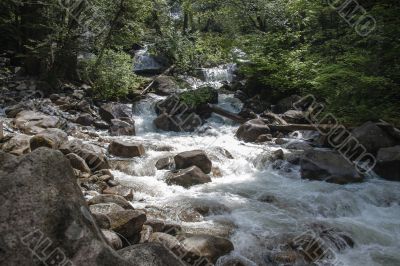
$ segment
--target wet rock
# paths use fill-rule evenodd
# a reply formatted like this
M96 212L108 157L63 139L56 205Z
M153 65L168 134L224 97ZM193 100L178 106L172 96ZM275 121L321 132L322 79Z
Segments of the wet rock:
M72 153L68 154L67 153L66 157L70 162L71 166L75 169L77 169L85 173L91 173L91 171L89 167L86 163L85 160L76 154Z
M88 201L88 205L93 205L103 203L114 203L120 206L125 209L133 209L132 205L123 197L119 195L106 194L104 195L98 195L92 198Z
M249 109L258 114L263 112L270 107L270 103L267 102L263 100L262 99L260 95L256 95L256 96L246 100L243 107L245 109Z
M122 248L123 247L123 243L119 236L113 231L109 230L103 230L105 229L101 230L107 242L113 249L118 250Z
M202 125L202 119L197 114L193 113L187 113L186 116L179 117L167 114L168 113L164 113L160 115L153 122L156 128L164 131L183 132L191 132L195 130L200 126Z
M118 251L119 254L124 258L135 265L146 266L175 266L182 265L182 262L175 257L166 247L159 243L144 243L146 244L141 244L130 246Z
M133 189L131 188L120 185L117 186L108 188L103 191L104 194L117 195L121 196L127 200L130 201L134 200L133 199Z
M276 114L272 113L268 111L264 111L260 116L266 124L281 125L287 125L288 123L286 121Z
M400 181L400 146L394 146L396 147L385 148L381 148L378 152L378 154L376 160L376 165L374 169L375 172L380 176L388 180L396 181Z
M211 178L207 175L199 168L197 166L193 166L186 169L172 172L167 176L166 180L169 185L179 185L187 188L196 185L211 182Z
M53 244L50 252L54 252L51 257L53 262L74 265L131 265L119 256L107 245L87 208L80 189L76 183L73 171L68 162L59 151L45 148L40 148L29 154L19 157L0 152L0 193L2 197L0 207L1 214L0 219L0 233L2 237L2 258L7 258L7 265L34 265L39 259L48 260L48 256L38 252L31 252L32 248L39 246L39 242L45 241ZM59 228L63 228L61 234Z
M224 156L229 159L234 159L233 155L227 150L221 147L216 147L215 149Z
M238 99L243 102L244 102L248 99L248 95L242 91L241 90L237 90L234 94L234 97Z
M129 119L130 121L131 122L124 121L117 119L112 119L111 121L111 125L109 129L110 135L113 136L136 136L135 127L134 121Z
M351 133L359 142L362 145L366 148L368 152L375 154L380 150L378 149L391 147L396 145L396 142L394 138L390 136L387 132L382 129L375 123L371 122L367 122L361 126L354 129Z
M362 182L364 178L356 170L355 166L347 162L347 160L338 153L333 151L319 150L312 150L305 151L300 163L301 171L301 175L303 179L317 180L324 181L332 183L341 184L355 183Z
M255 142L260 135L269 134L271 133L270 128L260 119L255 119L247 122L240 126L236 133L236 137L246 142Z
M218 167L212 167L212 168L211 172L214 177L221 177L223 176L220 168Z
M274 151L269 159L273 162L279 160L283 160L284 158L284 153L282 149L277 149L279 150Z
M163 96L168 96L176 92L178 86L173 77L168 76L164 75L160 75L154 79L153 87L156 94Z
M14 121L15 126L23 132L27 134L34 135L39 133L45 129L50 128L58 128L62 125L61 121L58 117L45 115L45 114L33 111L20 111L17 115Z
M287 145L286 146L287 149L294 150L305 150L303 151L309 150L314 148L309 144L303 141L294 141L296 142L291 142Z
M107 122L96 120L98 121L94 121L94 123L93 123L96 129L104 130L108 130L110 127L110 126Z
M234 248L233 244L227 239L213 236L209 235L197 235L184 239L182 243L186 249L201 257L205 257L214 263L218 260L219 256L220 257L228 254L235 249Z
M145 150L142 144L125 142L116 140L116 141L111 142L111 143L108 148L109 153L112 155L125 158L130 158L143 156L145 154Z
M158 170L165 170L163 169L171 170L173 169L175 165L174 161L172 157L165 157L160 159L156 162L155 166L157 169Z
M107 215L114 212L122 211L125 209L120 206L114 203L110 202L108 203L100 203L92 205L89 206L90 210L93 214L100 214Z
M146 220L146 215L143 211L135 210L121 210L123 211L118 211L107 214L110 219L111 223L111 228L112 230L128 239L135 240L139 241L140 237L140 233L143 225Z
M292 95L292 96L285 98L281 100L275 105L271 108L274 113L281 114L285 113L286 111L294 109L293 104L301 99L301 97L297 95Z
M212 164L211 160L209 159L204 151L200 150L194 150L192 151L188 151L180 153L174 157L175 164L177 169L183 169L187 168L191 166L196 166L200 168L205 174L207 174L211 172Z
M307 265L307 263L304 257L300 252L301 251L291 250L286 250L282 251L276 251L266 255L265 261L272 264L281 265Z
M288 141L284 139L280 138L278 138L275 140L275 144L279 145L283 145L287 143L288 143Z
M305 118L305 116L303 112L302 111L290 110L288 111L286 111L282 116L283 119L287 122L291 124L307 124L308 122Z
M265 134L258 136L255 142L258 143L262 143L272 141L273 138L271 134Z
M89 114L80 114L82 115L78 116L76 120L74 121L78 124L85 126L89 126L93 125L94 121L93 117Z
M27 135L20 134L12 137L6 142L3 144L2 149L4 152L12 154L18 156L29 153L31 151L30 146L30 139L31 137Z
M102 119L110 124L113 119L127 118L131 117L131 113L128 106L122 104L114 103L106 103L101 105L99 109L99 113Z
M68 135L63 131L59 129L55 128L50 128L52 129L46 129L35 135L35 136L30 139L30 146L31 150L34 150L40 147L45 147L54 149L58 149L64 142L68 141Z

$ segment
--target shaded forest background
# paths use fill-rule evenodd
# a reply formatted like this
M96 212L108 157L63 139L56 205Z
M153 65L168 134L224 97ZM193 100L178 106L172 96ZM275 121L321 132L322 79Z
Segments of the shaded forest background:
M199 67L213 66L234 61L239 65L238 76L246 82L244 90L250 96L259 94L266 101L273 104L285 97L295 94L303 95L311 93L327 106L327 112L331 112L345 124L357 124L370 120L382 119L400 126L400 28L400 7L397 0L366 0L357 2L376 22L373 31L365 36L360 35L358 30L349 24L331 4L339 5L346 1L316 0L152 0L90 0L86 1L52 0L41 1L1 0L0 5L0 50L11 55L13 65L23 65L27 73L45 80L55 88L63 82L89 83L93 88L93 97L101 99L117 99L131 95L146 86L146 79L132 72L133 50L148 43L152 53L160 58L166 66L175 65L174 74L187 74Z

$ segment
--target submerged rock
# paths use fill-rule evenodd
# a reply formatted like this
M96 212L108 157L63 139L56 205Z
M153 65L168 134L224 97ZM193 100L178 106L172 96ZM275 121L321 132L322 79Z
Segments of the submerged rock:
M317 180L324 181L332 183L340 184L357 183L363 181L363 177L357 172L356 167L348 162L343 156L338 153L334 151L320 150L311 149L306 151L301 159L300 163L301 171L301 175L303 179Z
M166 179L166 180L169 185L173 184L175 185L179 185L187 188L196 185L211 182L211 178L207 175L199 168L197 166L193 166L186 169L172 172L169 173Z
M196 166L200 168L205 174L209 174L211 171L212 167L212 163L210 159L209 159L204 151L200 150L195 150L191 151L188 151L180 153L174 157L175 164L177 169L183 169L187 168L191 166Z

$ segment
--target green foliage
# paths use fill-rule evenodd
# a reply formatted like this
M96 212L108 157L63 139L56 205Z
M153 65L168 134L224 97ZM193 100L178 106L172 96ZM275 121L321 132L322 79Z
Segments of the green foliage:
M82 62L82 68L86 81L92 84L94 97L98 99L109 100L115 100L122 99L135 92L136 89L141 86L143 81L144 80L134 74L132 68L132 57L123 52L117 52L110 50L106 50L101 61L99 61L95 58Z
M203 87L194 91L190 91L184 92L183 93L179 95L180 101L188 106L195 108L199 107L200 105L209 103L213 103L218 100L218 95L214 88L208 87Z

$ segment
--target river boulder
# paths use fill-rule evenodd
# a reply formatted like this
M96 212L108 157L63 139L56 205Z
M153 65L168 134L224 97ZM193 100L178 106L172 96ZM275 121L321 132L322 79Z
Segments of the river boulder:
M376 165L374 169L375 172L380 176L388 180L396 181L400 181L400 146L395 146L393 147L380 149L376 158Z
M391 147L397 144L396 140L391 136L384 130L379 127L376 123L371 122L367 122L361 126L356 128L351 132L354 137L366 148L369 153L376 154L379 149Z
M49 116L39 112L31 111L20 111L14 120L14 123L17 128L26 134L33 135L39 133L45 129L50 128L58 128L62 126L61 120L56 116Z
M60 129L54 128L50 128L52 129L46 129L37 134L30 139L30 146L31 150L34 150L40 147L46 147L54 149L58 149L64 142L68 141L68 136L65 132Z
M107 103L100 105L99 112L100 115L103 120L110 123L112 119L128 118L131 117L131 111L130 111L128 106L123 104L115 103Z
M218 258L228 254L235 249L231 241L227 239L210 235L196 235L185 239L182 242L183 246L189 251L192 252L200 257L206 258L215 263L218 259Z
M132 263L136 265L145 266L177 266L182 265L181 261L173 255L173 253L160 243L145 243L143 244L133 245L120 250L118 252L123 258Z
M254 119L249 121L248 121L239 127L239 128L236 133L237 138L246 142L255 142L258 138L259 136L264 135L272 133L271 132L270 128L260 119Z
M111 228L112 230L128 239L135 241L139 241L140 237L140 233L142 229L142 227L146 220L146 215L143 211L137 210L122 210L120 211L112 212L107 215L111 222Z
M120 206L125 209L133 209L132 205L123 197L119 195L105 194L101 194L103 195L98 195L87 201L88 205L93 205L103 203L114 203Z
M89 126L93 125L94 121L94 118L89 114L82 114L80 115L76 118L75 123L76 123L83 126Z
M14 136L13 136L2 145L2 150L5 152L18 156L29 153L31 151L30 146L30 142L31 136L30 136L23 134L19 134Z
M160 75L154 79L153 85L152 85L156 94L163 96L168 96L176 92L178 87L178 85L173 77L164 75Z
M292 110L288 110L282 115L282 119L291 124L304 124L308 123L306 119L305 120L305 115L302 111Z
M110 154L119 157L128 158L139 157L144 155L145 154L145 150L142 144L126 142L118 140L115 140L109 145L108 150Z
M71 154L67 154L66 157L69 161L72 167L75 169L79 170L84 173L91 173L91 171L85 160L78 155L74 153L69 153Z
M348 162L344 157L335 151L310 149L306 151L301 159L300 163L301 171L301 177L304 179L316 180L325 181L331 183L341 184L356 183L363 181L363 176L357 172L356 167Z
M188 188L195 185L211 182L211 178L203 172L200 168L196 166L193 166L186 169L175 171L170 172L167 176L166 180L169 185L179 185Z
M188 151L180 153L174 157L175 165L176 165L176 169L184 169L192 166L196 166L200 168L205 174L209 174L211 171L212 167L212 163L204 151L200 150L194 150L192 151Z
M0 244L0 261L6 261L6 265L34 265L39 259L48 264L61 265L132 265L123 259L108 246L87 207L81 191L76 183L74 173L67 160L59 151L45 148L40 148L27 155L19 157L0 152L0 213L0 233L2 237Z
M103 229L101 230L107 242L113 249L118 250L122 248L123 247L123 243L119 236L113 231L111 230L107 230Z
M130 119L127 121L123 121L119 119L112 119L110 123L110 125L109 132L111 136L135 136L136 134L135 129L135 125L134 121Z

